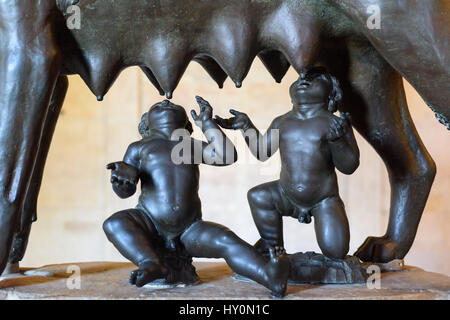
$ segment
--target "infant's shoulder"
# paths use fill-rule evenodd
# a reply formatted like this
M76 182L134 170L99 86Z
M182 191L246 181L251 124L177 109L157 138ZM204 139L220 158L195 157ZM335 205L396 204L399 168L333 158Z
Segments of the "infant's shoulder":
M132 152L139 152L145 144L144 139L142 140L136 141L132 143L128 146L128 150Z
M160 147L161 142L159 142L155 139L153 139L149 137L145 138L142 138L144 139L132 143L129 147L129 150L134 153L141 154L144 152L149 153L153 149L158 148L159 145Z
M284 120L288 118L289 114L289 112L288 112L284 114L276 117L272 122L271 125L271 127L279 127L279 126L282 122Z
M171 153L174 145L178 143L178 142L165 139L158 137L147 137L135 143L135 147L139 152L141 156L146 156L150 154L164 154Z
M146 149L146 150L151 149L156 147L157 148L163 144L164 144L165 141L164 140L157 137L146 137L139 141L137 141L132 144L134 148L141 150Z
M327 112L313 118L309 120L307 125L305 126L308 131L314 132L314 134L317 134L323 138L324 137L328 134L329 129L333 122L333 118L335 117L331 112Z
M330 112L326 112L318 117L321 121L325 122L328 126L330 124L335 120L340 118L336 116L336 115Z

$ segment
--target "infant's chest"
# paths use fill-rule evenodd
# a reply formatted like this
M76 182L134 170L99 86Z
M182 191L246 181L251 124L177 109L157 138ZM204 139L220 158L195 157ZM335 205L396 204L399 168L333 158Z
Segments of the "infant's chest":
M141 150L140 157L141 163L141 167L150 167L164 165L169 165L173 163L172 158L172 151L173 147L171 142L165 142L167 143L150 144Z
M292 120L286 121L280 126L279 137L280 135L280 145L285 147L289 147L293 148L305 146L311 146L315 145L320 146L324 141L324 132L323 127L319 121L311 121Z

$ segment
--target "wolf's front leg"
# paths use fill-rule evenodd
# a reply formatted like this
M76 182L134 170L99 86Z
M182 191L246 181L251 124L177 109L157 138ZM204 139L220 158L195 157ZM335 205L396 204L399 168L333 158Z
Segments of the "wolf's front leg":
M39 151L35 163L31 180L28 188L23 210L21 216L21 227L19 232L15 235L9 259L9 263L13 264L22 260L24 256L27 247L29 235L31 230L31 224L37 220L37 203L47 156L50 148L51 142L56 125L66 94L68 87L68 78L65 76L60 76L58 80L51 99L39 145Z
M0 160L2 164L0 168L0 274L5 268L9 255L14 233L20 229L20 215L24 205L24 200L31 178L47 113L50 100L59 74L60 62L60 55L53 38L53 30L51 13L55 1L34 1L12 0L0 2Z

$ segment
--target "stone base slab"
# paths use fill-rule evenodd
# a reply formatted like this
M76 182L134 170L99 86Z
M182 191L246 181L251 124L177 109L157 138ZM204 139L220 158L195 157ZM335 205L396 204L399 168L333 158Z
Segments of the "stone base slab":
M269 290L254 282L244 282L233 278L231 271L225 263L217 262L198 262L194 263L200 278L199 284L185 287L159 288L146 287L140 288L132 286L128 283L130 272L137 268L130 263L108 262L91 262L43 266L39 268L21 268L20 274L12 274L0 278L0 299L145 299L152 299L167 300L174 299L197 300L203 299L216 300L254 299L259 300L272 299ZM343 285L339 284L327 285L289 285L285 300L296 299L425 299L449 299L450 287L450 277L440 274L428 272L414 267L405 267L403 271L381 273L380 278L380 289L369 289L366 284ZM80 278L77 277L78 272L73 270L79 270Z

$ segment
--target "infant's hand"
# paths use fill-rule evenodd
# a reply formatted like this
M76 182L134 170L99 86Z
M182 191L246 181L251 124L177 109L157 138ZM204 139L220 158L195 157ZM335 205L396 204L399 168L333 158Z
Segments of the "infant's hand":
M222 117L216 116L215 119L216 123L221 127L225 129L229 129L238 130L240 129L245 130L250 126L250 120L247 114L239 112L235 110L231 109L230 113L234 115L234 117L226 119L220 118Z
M123 185L127 186L128 185L135 185L138 180L138 170L132 166L129 165L122 161L108 164L106 168L109 170L112 170L111 175L111 183L121 186Z
M330 141L335 141L339 139L345 135L351 125L350 120L350 114L348 113L341 113L340 117L339 118L334 116L332 116L329 130L327 135L327 139Z
M201 127L203 122L212 119L212 108L208 101L204 100L201 96L196 96L197 103L199 104L200 109L200 113L198 116L194 109L191 112L192 117L194 121L197 126Z

